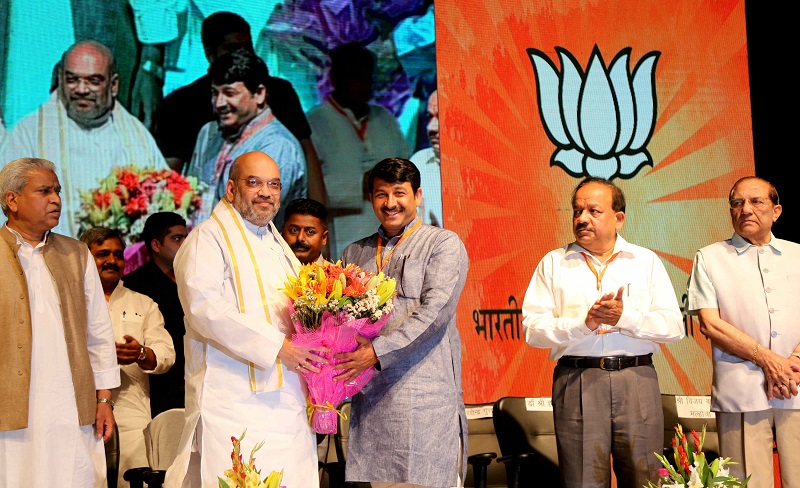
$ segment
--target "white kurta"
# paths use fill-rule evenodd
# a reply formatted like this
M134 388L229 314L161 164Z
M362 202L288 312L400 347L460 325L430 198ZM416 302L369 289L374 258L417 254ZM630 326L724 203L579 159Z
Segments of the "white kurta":
M130 486L123 478L125 471L130 468L148 466L143 431L151 419L148 374L160 374L169 370L175 361L175 352L171 337L164 327L164 320L156 303L148 297L125 288L121 280L110 297L108 303L114 334L114 340L118 343L123 343L125 335L133 336L140 344L153 350L157 363L154 370L144 370L136 363L121 366L121 386L112 391L115 408L114 413L119 428L120 442L120 461L118 487Z
M100 187L98 180L109 176L113 167L135 164L140 167L154 167L167 170L167 165L154 140L145 127L117 102L109 120L98 128L85 129L68 117L62 104L54 93L40 108L24 118L9 132L0 146L0 165L22 157L38 157L50 160L56 165L56 172L62 187L62 216L53 231L76 239L78 230L75 219L80 207L79 192Z
M258 467L266 474L272 470L284 470L283 486L311 488L318 486L317 461L315 438L307 420L304 384L295 371L288 371L276 358L286 334L293 332L287 308L288 298L279 290L288 275L295 276L299 263L272 224L267 227L256 228L248 223L223 199L213 213L228 212L225 232L214 217L202 223L190 233L175 259L175 269L180 300L186 315L186 420L177 458L167 473L165 487L217 488L217 478L230 468L231 436L238 436L247 428L247 435L241 449L245 456L256 443L266 442L256 455ZM264 304L272 322L266 321ZM259 275L264 294L260 295ZM228 239L235 243L229 248Z
M17 254L28 285L32 325L32 348L28 427L24 429L0 432L0 487L32 486L90 487L99 488L106 485L106 467L103 441L95 436L94 425L79 426L77 408L58 297L53 280L42 255L43 242L34 247L24 242L19 234L10 229L21 245ZM94 260L87 250L87 264L84 278L88 325L87 347L97 389L110 389L119 385L119 374L113 342L113 333Z

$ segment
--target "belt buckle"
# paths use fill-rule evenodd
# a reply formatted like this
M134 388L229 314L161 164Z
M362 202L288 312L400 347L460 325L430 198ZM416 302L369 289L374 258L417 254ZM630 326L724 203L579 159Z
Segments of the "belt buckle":
M604 371L616 371L620 370L621 362L621 357L600 357L600 369Z

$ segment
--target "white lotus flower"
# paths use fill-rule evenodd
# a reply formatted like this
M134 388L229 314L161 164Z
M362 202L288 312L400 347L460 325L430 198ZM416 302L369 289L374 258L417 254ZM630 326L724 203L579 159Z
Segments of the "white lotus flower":
M531 48L527 50L532 62L537 85L539 112L547 135L557 148L551 157L550 164L562 167L567 173L575 177L591 176L607 178L631 178L644 166L654 164L646 146L653 134L656 117L655 68L660 52L653 50L640 59L631 75L629 68L630 47L619 52L607 68L597 46L594 47L585 73L571 53L561 47L556 47L562 67L561 72L544 52Z

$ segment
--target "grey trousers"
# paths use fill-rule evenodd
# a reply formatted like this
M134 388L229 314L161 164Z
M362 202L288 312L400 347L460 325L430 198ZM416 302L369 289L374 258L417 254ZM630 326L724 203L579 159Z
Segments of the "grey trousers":
M664 431L663 414L657 376L653 365L627 368L619 371L606 371L596 368L576 368L556 366L553 379L553 409L562 483L565 488L606 488L611 485L610 456L613 456L613 466L618 488L639 488L651 481L657 482L657 468L662 467L653 452L662 453Z

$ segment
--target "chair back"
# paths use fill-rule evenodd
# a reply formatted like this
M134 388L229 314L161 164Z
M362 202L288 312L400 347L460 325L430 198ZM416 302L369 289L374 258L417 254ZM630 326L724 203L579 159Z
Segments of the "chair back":
M558 486L560 482L560 472L558 466L558 455L552 410L545 410L529 408L526 399L522 397L505 397L495 402L493 409L494 426L499 445L503 456L533 453L534 460L524 466L522 479L538 480L541 486Z
M177 455L180 440L184 424L184 409L176 408L161 413L154 418L143 431L145 440L146 455L151 468L155 470L167 470Z
M467 456L476 454L493 452L499 455L501 451L498 442L492 417L493 411L493 403L486 403L482 404L466 404L468 438L467 445L468 449ZM506 471L503 465L493 461L488 465L486 484L487 488L503 488L507 487ZM471 487L475 486L473 466L469 464L464 486Z
M106 458L107 472L107 484L108 488L117 488L118 484L120 453L119 431L116 422L111 437L104 444Z
M674 395L661 394L664 419L664 449L672 449L671 442L674 436L675 432L674 428L677 423L681 423L684 433L688 436L693 429L700 435L704 424L706 426L706 435L703 450L706 454L706 458L710 462L719 457L719 441L716 420L714 416L707 418L686 415L680 416L677 402L678 398ZM710 397L691 397L696 401L710 401ZM693 410L698 412L707 409L702 407L694 408L690 407L682 410ZM679 397L683 401L687 397Z

